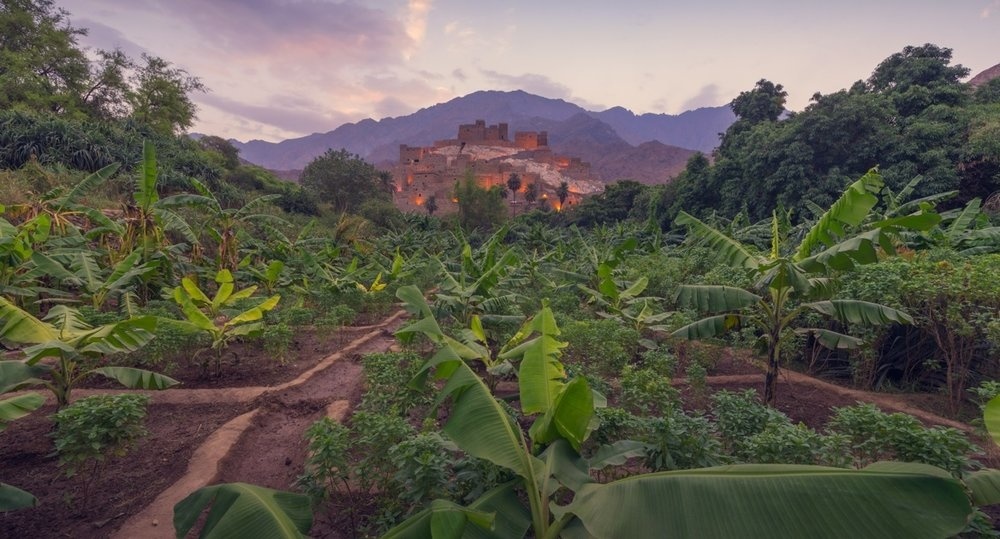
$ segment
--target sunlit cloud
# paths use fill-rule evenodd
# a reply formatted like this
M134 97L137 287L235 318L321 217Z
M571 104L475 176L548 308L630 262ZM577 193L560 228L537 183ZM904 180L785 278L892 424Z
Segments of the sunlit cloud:
M422 43L426 34L427 18L432 6L432 0L409 0L408 2L405 29L407 34L413 42L414 49ZM407 58L411 57L413 50L408 50L405 54Z

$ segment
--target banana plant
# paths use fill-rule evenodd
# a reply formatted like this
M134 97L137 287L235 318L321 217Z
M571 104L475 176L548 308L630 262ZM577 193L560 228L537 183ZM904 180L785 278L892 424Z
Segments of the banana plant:
M463 243L459 264L452 266L447 265L438 258L433 259L439 267L441 280L438 284L439 291L436 297L437 304L462 324L468 326L474 314L486 320L497 321L511 321L520 320L521 316L500 314L505 308L516 303L518 295L508 290L510 276L521 260L515 251L503 248L502 241L507 231L505 226L491 237L475 256L469 243Z
M834 291L829 274L834 270L848 269L856 264L876 263L878 246L891 253L892 245L884 231L878 228L852 235L849 230L863 222L877 202L876 195L884 184L876 171L872 170L850 186L825 214L820 217L797 246L786 246L777 215L772 218L771 251L762 255L685 212L681 212L675 223L687 227L690 239L708 246L708 251L720 262L747 271L756 282L752 289L723 286L679 286L675 301L678 306L706 312L711 315L672 332L675 337L690 339L712 338L739 327L753 327L763 336L767 347L767 369L765 379L765 402L770 405L774 403L781 358L781 346L801 313L813 311L844 324L910 324L913 319L907 314L883 305L847 299L831 299ZM859 339L824 328L798 328L796 333L813 335L821 345L830 348L855 348L863 342Z
M59 277L80 289L79 297L84 300L89 300L93 308L99 310L103 309L107 302L113 298L118 298L120 302L138 280L156 269L157 261L140 263L142 253L136 250L116 263L109 271L105 271L97 261L94 251L84 245L71 248L54 250L46 256L36 252L34 260L37 265L51 275Z
M385 538L495 537L500 538L610 537L657 538L668 532L687 537L945 537L962 531L973 510L962 484L943 470L921 464L879 463L862 470L792 465L743 465L638 475L604 484L595 481L590 471L611 464L620 464L636 454L637 444L605 445L588 459L579 450L594 425L595 396L583 378L568 379L558 359L563 344L550 309L543 307L518 333L519 344L503 354L518 364L518 383L522 413L536 416L526 435L467 362L471 352L441 334L430 308L414 287L402 287L397 294L419 319L396 334L404 341L421 332L438 345L438 350L424 365L413 384L422 384L433 370L434 377L445 381L436 404L451 400L443 432L463 451L514 472L518 479L490 490L466 508L440 499L391 530Z
M212 340L211 349L215 354L217 374L221 374L221 365L223 353L234 338L259 335L263 328L262 320L265 313L275 308L280 300L280 295L275 294L254 304L231 316L227 316L224 309L233 307L237 301L250 298L258 287L252 286L236 291L232 273L224 269L218 272L215 279L218 284L218 290L210 299L189 276L182 279L182 285L173 289L172 296L185 316L185 320L171 322L181 329L196 333L206 333ZM208 373L209 359L202 361L203 372Z
M172 378L145 370L127 367L105 367L83 370L81 361L85 358L92 360L107 355L138 350L153 338L156 325L155 317L139 317L95 327L84 322L76 309L65 305L54 305L43 319L39 319L0 296L0 320L3 324L0 334L0 342L30 345L23 349L25 359L0 361L0 391L6 392L33 385L43 385L54 394L58 408L69 404L72 389L85 377L99 375L115 380L129 389L167 389L180 383Z

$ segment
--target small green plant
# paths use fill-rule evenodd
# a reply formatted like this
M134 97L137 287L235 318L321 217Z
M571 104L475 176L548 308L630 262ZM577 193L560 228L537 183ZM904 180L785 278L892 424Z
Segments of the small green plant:
M447 441L438 433L430 432L411 437L390 448L388 455L396 471L393 478L397 500L403 507L401 513L407 516L435 498L451 498L454 488L453 481L455 461L452 452L458 449L454 445Z
M563 339L569 343L564 353L567 364L580 363L591 366L603 375L612 376L618 374L627 363L631 361L638 346L639 335L635 330L610 319L575 321L561 326Z
M724 463L725 459L722 453L722 446L715 435L713 426L706 417L698 415L688 415L679 410L663 417L654 418L649 421L649 434L646 461L647 466L656 471L676 470L709 467Z
M850 439L853 452L854 466L863 466L872 462L892 458L897 460L930 464L944 469L957 476L978 464L967 456L979 450L957 429L937 427L925 428L915 417L901 413L886 414L872 404L859 404L854 406L838 408L826 426L830 431L846 435Z
M826 438L803 424L794 425L789 422L771 422L760 432L752 436L740 445L740 460L751 463L818 464L845 464L850 462L846 447L841 443L842 437L836 438L829 443ZM832 447L844 452L839 456L830 451Z
M719 391L712 395L712 411L722 442L728 451L736 452L747 439L764 431L769 424L776 423L787 423L788 419L784 414L762 404L759 399L755 390L749 389L741 392L733 392L726 390Z
M260 339L263 345L264 350L280 363L285 364L286 356L294 340L294 333L290 326L284 322L278 322L278 323L266 325L260 332Z
M707 369L700 361L690 361L685 369L685 374L690 388L696 401L702 402L707 393Z
M679 393L671 384L669 378L663 376L652 368L645 367L639 368L632 365L626 365L623 369L621 375L621 400L625 407L639 414L647 414L657 412L665 414L676 408L679 400Z
M83 498L86 505L90 485L99 478L107 458L124 456L147 432L143 424L149 397L135 394L97 395L83 398L57 412L54 416L56 429L54 435L56 452L59 456L59 464L69 478L83 471Z
M412 387L408 385L419 369L422 359L414 352L404 352L394 353L390 352L364 355L362 362L367 385L361 408L370 411L382 411L395 410L401 414L406 414L413 406L430 403L430 396L426 390Z

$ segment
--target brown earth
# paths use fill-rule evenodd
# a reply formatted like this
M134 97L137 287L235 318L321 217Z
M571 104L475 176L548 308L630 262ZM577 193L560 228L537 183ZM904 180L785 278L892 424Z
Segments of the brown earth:
M302 472L306 454L303 431L324 414L342 421L360 399L364 387L359 357L366 353L386 350L395 343L391 333L402 324L402 313L397 313L380 324L362 328L346 328L335 333L310 332L296 337L297 349L278 367L268 364L260 350L239 349L240 366L224 369L221 377L205 380L185 371L185 389L149 393L152 398L146 425L151 434L126 456L108 461L101 476L88 487L86 500L82 480L62 477L52 450L50 414L55 410L52 404L15 422L0 437L0 480L25 489L39 497L38 508L0 514L0 537L148 538L173 537L172 506L189 493L207 484L239 481L287 490ZM901 411L913 414L926 423L956 427L973 434L973 428L929 412L944 402L943 397L920 395L887 395L848 389L786 369L780 380L777 407L796 420L818 429L829 418L832 407L872 401L888 412ZM739 354L726 350L705 382L709 390L761 388L764 379L758 368ZM351 537L343 515L317 514L313 537ZM108 393L112 390L90 389L74 392L76 398L95 392ZM685 380L674 381L684 387Z

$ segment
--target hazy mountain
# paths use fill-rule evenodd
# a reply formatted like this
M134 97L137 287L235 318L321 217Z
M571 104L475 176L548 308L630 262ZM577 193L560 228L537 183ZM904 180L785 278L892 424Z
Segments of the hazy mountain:
M983 85L996 78L1000 77L1000 63L977 74L968 81L968 84L976 88Z
M289 170L300 169L329 148L344 148L375 163L397 160L399 144L430 145L433 141L454 137L458 126L481 118L490 123L507 122L512 135L516 130L547 129L550 133L549 140L557 151L582 158L595 165L595 170L603 177L601 162L615 153L624 152L640 143L655 140L667 145L709 151L718 143L718 136L734 119L728 107L700 109L675 116L647 114L638 116L620 107L601 112L591 112L566 101L541 97L521 91L480 91L420 110L410 115L376 121L371 119L345 124L329 132L273 143L256 140L244 143L233 141L240 150L242 158L270 169ZM595 122L587 122L588 114Z
M676 115L646 113L641 115L636 115L630 111L621 107L616 107L600 112L590 114L611 126L624 140L633 145L638 145L648 141L658 141L668 145L709 153L719 144L721 134L735 121L735 115L727 105L721 107L701 108Z

